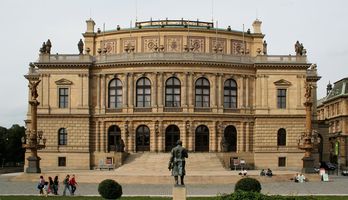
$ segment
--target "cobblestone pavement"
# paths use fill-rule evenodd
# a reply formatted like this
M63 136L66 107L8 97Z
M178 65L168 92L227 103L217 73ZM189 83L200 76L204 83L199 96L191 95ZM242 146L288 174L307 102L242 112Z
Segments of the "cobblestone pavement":
M348 177L336 176L330 176L331 180L330 182L316 182L298 183L290 182L264 183L262 185L262 192L266 194L298 195L313 195L311 194L320 195L348 195L347 184L348 186ZM124 196L170 196L172 193L172 185L163 185L165 184L157 185L144 185L131 184L127 185L122 185ZM33 182L15 182L8 180L12 177L8 175L0 175L0 195L19 194L25 195L38 194L38 190L36 188L37 184ZM187 192L189 196L214 196L223 193L232 193L235 184L223 184L196 185L187 184ZM97 190L98 184L92 183L83 183L78 186L76 195L99 195ZM59 191L62 192L62 186L60 186Z

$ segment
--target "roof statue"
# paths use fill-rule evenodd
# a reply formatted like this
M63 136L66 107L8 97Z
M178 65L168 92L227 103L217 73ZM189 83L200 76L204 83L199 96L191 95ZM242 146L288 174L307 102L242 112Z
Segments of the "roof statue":
M266 55L267 55L267 44L266 40L264 40L263 45L263 54Z
M49 54L51 53L51 49L52 45L50 39L48 39L46 43L46 53Z
M39 51L40 51L41 54L46 53L46 44L47 43L43 42L42 46Z
M83 54L84 43L83 42L81 38L78 43L78 48L80 56L82 54Z
M295 51L297 56L301 56L306 54L306 50L305 50L303 45L301 42L300 44L298 40L295 44Z

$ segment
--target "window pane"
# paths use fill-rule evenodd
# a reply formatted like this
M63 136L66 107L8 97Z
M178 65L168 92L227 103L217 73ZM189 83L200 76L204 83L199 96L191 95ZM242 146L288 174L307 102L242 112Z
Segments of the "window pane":
M115 95L116 93L116 91L114 90L110 90L110 95Z
M117 89L117 93L118 95L122 95L123 93L122 89Z
M151 96L145 96L145 101L150 101L151 100Z
M166 97L166 101L172 101L173 99L171 95L167 95Z
M172 94L173 92L172 93L172 88L166 88L166 94Z
M144 107L143 101L138 101L137 103L137 107Z
M143 89L137 89L137 94L143 94Z
M208 94L209 96L209 89L204 89L203 92L203 94Z
M180 101L180 96L176 95L174 98L175 101Z
M151 90L149 89L145 89L145 94L151 94Z
M203 101L208 102L209 100L209 96L203 96Z
M180 88L175 88L174 90L174 94L180 94Z
M150 102L145 102L145 106L143 107L151 107Z

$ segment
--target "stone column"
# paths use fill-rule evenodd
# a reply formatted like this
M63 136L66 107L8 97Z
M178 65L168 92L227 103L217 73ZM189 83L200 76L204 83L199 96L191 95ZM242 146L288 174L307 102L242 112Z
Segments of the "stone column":
M157 141L158 143L158 151L160 152L164 152L165 150L164 143L165 131L163 125L163 121L160 121L159 128L159 133Z
M154 82L154 88L155 88L154 92L153 96L154 94L154 105L157 112L158 112L158 101L159 97L158 97L159 95L157 87L158 89L158 77L159 73L157 71L154 75L155 79L154 77L155 84Z
M243 108L244 106L244 94L243 96L244 91L243 76L239 76L238 79L238 108Z
M157 107L156 102L156 92L157 88L156 85L157 87L156 79L155 81L156 77L156 75L155 75L155 79L151 79L153 80L151 82L151 104L152 112L154 112L154 109L153 108ZM153 74L150 74L149 77L150 79L150 76Z
M245 145L245 152L249 152L250 151L249 148L250 139L249 136L250 138L250 133L249 122L246 122L245 125L245 131L246 129L245 134L245 142L246 140Z
M243 121L239 123L239 127L237 131L237 133L242 133L240 134L236 134L238 135L237 144L237 152L243 152L244 150L244 138L245 130L244 123Z
M188 99L189 107L189 111L193 111L194 105L193 106L194 92L193 77L193 73L189 73L189 77L188 92Z
M224 105L223 104L224 91L223 84L223 74L219 73L218 74L218 95L217 93L218 102L217 100L218 105L218 109L223 109ZM223 112L223 111L224 110L220 111Z
M181 99L182 101L181 108L182 106L185 110L187 107L187 94L188 86L187 88L188 80L188 73L183 73L183 80L185 81L183 81L181 93L182 95Z
M128 78L129 84L128 100L128 107L131 111L132 112L134 105L134 74L132 73L127 74L129 75L129 80Z
M99 152L100 152L100 136L101 128L101 124L98 120L96 123L96 151Z
M163 89L164 85L164 75L162 71L160 74L160 81L158 87L159 98L158 100L159 108L159 112L163 112L163 108L164 106L163 102L164 96L163 92L164 93Z
M212 86L211 88L213 89L211 94L213 94L212 99L212 104L213 112L217 112L217 107L218 93L220 93L220 91L218 91L218 74L213 74L216 76L213 76Z
M80 95L79 107L83 107L83 74L78 74L80 81L79 95Z
M101 105L101 75L97 75L97 92L96 90L97 94L97 106L96 106L98 111L96 112L99 113L100 113Z
M101 75L101 113L105 113L105 112L106 104L105 106L106 100L106 75Z
M129 121L128 127L129 131L128 142L128 151L130 152L134 152L136 151L134 143L135 131L133 129L133 122L131 121Z
M188 150L190 151L194 151L194 138L193 123L190 121L188 121L188 125L189 124L187 128L188 132Z
M128 84L128 73L125 73L124 76L124 82L123 91L122 102L123 100L122 104L123 104L122 106L125 110L128 106L128 95L129 91Z
M101 146L104 152L106 153L107 151L107 134L106 125L104 121L102 123L102 132L101 130L102 139Z
M245 107L248 108L250 107L250 105L249 98L250 100L249 93L249 76L246 76L245 79Z
M256 95L256 106L257 108L261 108L262 106L263 93L262 90L263 86L262 88L262 75L257 75L256 83L255 84L255 89L257 86Z
M268 77L269 77L268 75L264 75L264 87L263 85L264 89L264 96L265 102L264 106L267 108L269 108L269 104L268 97L269 99L268 92Z

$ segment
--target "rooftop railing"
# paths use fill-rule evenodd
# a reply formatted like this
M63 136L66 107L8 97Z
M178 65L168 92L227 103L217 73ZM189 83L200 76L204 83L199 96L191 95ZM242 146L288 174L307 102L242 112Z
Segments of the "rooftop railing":
M130 62L156 62L160 61L177 62L206 62L229 63L240 63L244 64L265 63L307 63L307 56L277 55L261 55L253 57L246 55L236 55L213 53L193 53L191 52L175 53L157 52L155 53L133 53L111 54L103 54L95 56L86 55L68 54L50 54L52 55L44 54L40 54L38 62L41 63L87 63L91 62L102 63L106 63L113 62L117 63Z

